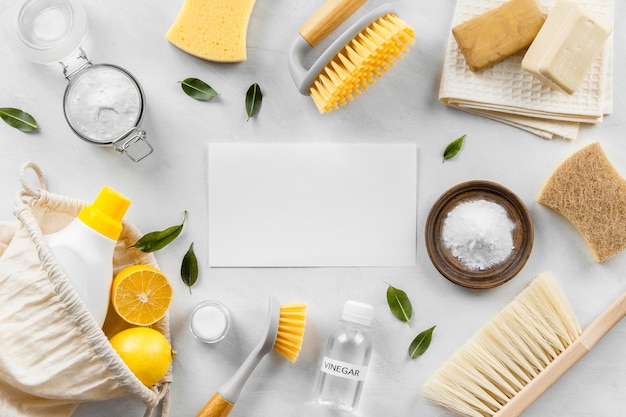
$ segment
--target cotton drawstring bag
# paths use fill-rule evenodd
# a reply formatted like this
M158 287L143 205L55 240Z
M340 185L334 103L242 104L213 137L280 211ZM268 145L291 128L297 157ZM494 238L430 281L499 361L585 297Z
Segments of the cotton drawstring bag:
M161 417L168 416L171 371L157 384L147 387L138 380L113 349L107 338L127 326L110 307L104 328L100 328L87 309L51 253L43 237L66 226L88 202L82 201L48 192L42 170L31 161L21 168L21 181L23 188L16 196L14 214L18 221L0 222L0 417L70 417L80 402L105 400L130 395L142 401L146 407L145 417L151 416L160 403ZM154 256L129 247L141 237L139 231L127 221L123 221L123 230L116 245L113 262L114 274L130 264L144 264L159 268ZM170 340L168 315L152 326ZM39 181L39 188L30 187L26 178L31 170Z

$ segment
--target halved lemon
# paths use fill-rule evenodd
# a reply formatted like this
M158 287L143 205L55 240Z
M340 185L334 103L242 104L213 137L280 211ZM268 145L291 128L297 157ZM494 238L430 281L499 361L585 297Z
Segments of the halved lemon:
M125 268L118 273L113 282L112 287L111 302L118 315L128 323L139 326L149 326L164 317L171 303L173 292L167 277L156 268L146 265L134 265Z

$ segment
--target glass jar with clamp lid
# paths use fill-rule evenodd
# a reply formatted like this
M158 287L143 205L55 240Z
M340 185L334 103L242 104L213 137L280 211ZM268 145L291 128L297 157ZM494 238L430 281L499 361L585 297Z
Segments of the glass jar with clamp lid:
M70 127L78 137L92 144L110 146L137 162L149 155L154 150L146 139L146 133L140 126L143 117L145 97L139 82L125 69L111 64L93 64L82 49L81 45L87 33L88 21L87 14L80 0L21 0L8 15L7 30L9 39L14 49L31 61L42 64L60 63L68 83L64 96L63 104L65 117Z

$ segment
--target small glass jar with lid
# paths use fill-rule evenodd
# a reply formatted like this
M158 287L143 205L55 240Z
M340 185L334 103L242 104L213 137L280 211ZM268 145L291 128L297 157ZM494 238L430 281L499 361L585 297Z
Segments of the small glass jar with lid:
M8 14L7 31L10 42L14 49L31 61L42 64L60 63L65 77L68 83L64 96L63 105L65 117L73 132L80 138L90 143L103 146L111 146L134 161L139 161L152 153L153 149L146 139L146 133L140 126L143 117L145 97L139 82L125 69L111 64L93 64L82 49L81 45L87 33L88 21L87 14L80 0L23 0L18 2Z

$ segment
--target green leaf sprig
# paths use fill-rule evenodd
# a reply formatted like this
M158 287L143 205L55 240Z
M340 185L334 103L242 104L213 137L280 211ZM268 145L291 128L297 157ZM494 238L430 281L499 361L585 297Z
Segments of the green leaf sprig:
M388 304L393 315L400 320L408 323L410 328L410 322L412 314L412 306L410 301L408 297L404 291L394 287L389 284L386 295Z
M210 101L220 94L204 81L197 78L190 77L179 82L183 91L189 96L200 101ZM262 104L263 96L260 86L255 81L248 89L245 98L245 108L248 121L259 113Z
M417 335L410 345L408 353L411 358L416 358L422 355L427 350L430 345L432 339L432 335L434 330L436 326L435 326L423 331Z
M182 231L187 215L187 211L184 211L184 216L182 222L178 225L172 226L163 230L147 233L131 246L143 252L149 253L150 252L154 252L163 248L166 246L179 236Z
M246 94L245 100L245 104L246 112L248 116L248 120L258 114L260 110L262 102L262 93L260 88L257 83L253 83L249 88Z
M183 91L189 96L197 100L202 101L209 101L213 99L219 95L212 87L205 82L199 79L195 78L187 78L182 81L178 81L181 85Z
M196 283L198 276L198 265L197 258L193 250L193 242L192 242L182 261L181 268L180 272L182 281L189 287L190 295L191 293L191 287Z
M390 310L395 317L404 322L408 323L410 328L410 322L412 315L412 305L405 291L388 284L386 295L387 300ZM418 357L425 353L431 342L433 332L436 326L434 326L429 329L423 331L416 336L411 343L408 350L409 357L413 359Z
M448 145L445 149L443 155L443 161L450 159L457 155L461 151L464 141L467 135L465 134L448 144Z
M37 129L38 127L36 120L29 114L19 109L15 108L0 108L0 117L9 125L23 132L31 132Z

